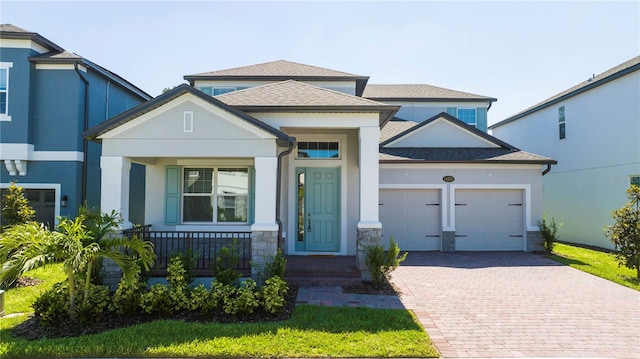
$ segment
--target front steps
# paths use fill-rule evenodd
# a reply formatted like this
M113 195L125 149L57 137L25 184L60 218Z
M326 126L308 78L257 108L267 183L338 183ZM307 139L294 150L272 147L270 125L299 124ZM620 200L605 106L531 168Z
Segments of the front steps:
M286 256L287 262L285 274L285 278L289 284L303 287L314 286L332 286L355 285L363 283L360 270L356 266L356 256Z

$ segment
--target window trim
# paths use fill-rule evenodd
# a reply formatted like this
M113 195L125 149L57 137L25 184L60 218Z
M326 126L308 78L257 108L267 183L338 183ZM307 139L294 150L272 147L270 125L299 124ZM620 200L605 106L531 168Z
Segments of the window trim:
M11 121L11 117L9 114L10 85L10 70L14 64L11 62L0 62L0 69L6 70L6 90L0 90L6 94L5 99L6 100L5 113L0 113L0 121Z
M295 159L298 160L310 160L314 161L323 160L329 160L333 161L342 159L343 153L342 145L342 141L338 140L328 140L324 141L318 140L305 140L303 141L298 141L296 148L296 152ZM299 147L300 143L326 143L328 144L333 143L337 144L338 157L303 157L299 156Z
M478 122L478 120L477 109L472 107L458 107L456 110L456 117L463 122L468 125L473 126L477 128ZM467 122L460 118L460 111L462 110L473 110L474 116L474 122L472 123Z
M249 225L251 207L250 204L251 199L250 190L251 192L250 166L240 165L218 165L214 166L208 165L182 165L180 173L180 212L179 225ZM246 170L247 178L247 193L244 195L232 195L236 197L246 196L246 211L245 215L246 219L244 222L234 221L226 221L222 222L218 220L217 210L218 208L218 196L225 196L227 195L218 193L218 173L221 168L241 169ZM184 221L184 197L212 197L212 203L213 213L211 221ZM211 193L188 193L184 191L185 170L188 168L197 169L212 169L212 189Z

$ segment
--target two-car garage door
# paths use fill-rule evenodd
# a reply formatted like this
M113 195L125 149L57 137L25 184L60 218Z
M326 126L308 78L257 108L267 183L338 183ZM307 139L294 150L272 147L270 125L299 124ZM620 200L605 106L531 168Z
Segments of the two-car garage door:
M455 250L460 251L497 251L524 250L524 220L523 191L519 189L455 189ZM444 213L440 201L440 189L380 189L380 218L383 228L383 245L388 246L390 237L393 236L401 250L421 250L425 251L441 249L441 217Z

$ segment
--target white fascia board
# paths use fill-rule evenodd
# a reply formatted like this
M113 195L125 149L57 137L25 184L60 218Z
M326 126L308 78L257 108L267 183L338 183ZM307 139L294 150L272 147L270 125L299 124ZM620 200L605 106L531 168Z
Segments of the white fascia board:
M491 169L495 170L498 169L521 170L542 169L542 164L523 164L499 163L432 163L424 162L422 163L380 163L379 168L382 169L426 169L424 168L433 169L451 169L449 170L458 169L464 170L473 169Z
M41 54L48 52L50 50L42 46L37 43L27 39L0 39L0 47L5 48L16 48L31 49L40 53Z
M501 146L484 138L464 129L464 128L458 126L453 124L447 120L439 118L432 122L408 133L401 137L387 144L383 147L388 147L392 148L394 144L408 138L418 134L423 131L428 131L429 127L433 126L438 123L443 122L448 126L456 130L474 138L485 143L490 147L495 148L501 147Z
M16 143L18 144L10 143L2 143L0 146L0 160L17 160L40 161L77 161L82 162L84 158L83 152L75 151L34 151L34 145L32 144Z
M73 64L50 64L44 63L42 64L36 64L35 68L37 69L35 70L75 70L75 68ZM87 68L79 64L78 69L86 73L87 72Z
M379 112L333 112L329 113L321 112L315 112L311 111L289 112L247 112L251 115L276 128L306 128L329 129L353 129L362 127L379 126Z
M132 128L140 125L152 119L161 114L187 102L192 102L196 105L208 111L214 115L224 118L230 122L233 121L239 127L264 139L271 139L276 137L272 134L263 130L239 117L193 95L189 93L185 94L124 124L113 129L97 137L97 138L102 139L116 138L120 134L125 132Z

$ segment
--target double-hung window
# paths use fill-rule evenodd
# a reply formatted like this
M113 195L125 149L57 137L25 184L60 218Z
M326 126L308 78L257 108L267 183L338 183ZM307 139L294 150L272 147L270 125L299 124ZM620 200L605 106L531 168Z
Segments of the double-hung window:
M231 87L221 87L206 86L198 88L207 95L214 96L221 95L227 93L236 91L248 88L246 87L241 87L237 86Z
M476 109L474 108L458 108L457 111L457 118L471 126L477 127L477 122Z
M9 88L9 68L11 67L11 63L0 63L0 120L9 121L10 117L8 112Z
M182 221L186 223L190 222L209 223L246 223L248 219L248 205L249 179L248 168L196 167L183 168L182 209Z

